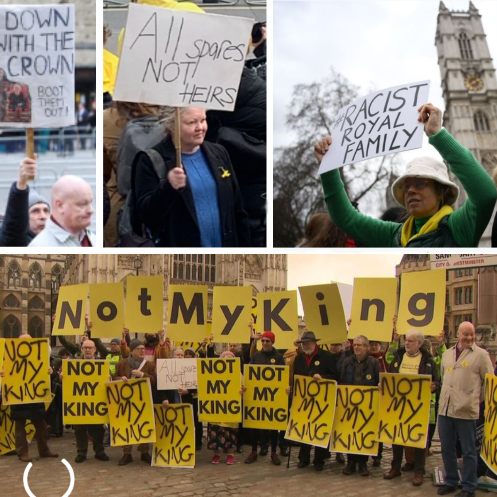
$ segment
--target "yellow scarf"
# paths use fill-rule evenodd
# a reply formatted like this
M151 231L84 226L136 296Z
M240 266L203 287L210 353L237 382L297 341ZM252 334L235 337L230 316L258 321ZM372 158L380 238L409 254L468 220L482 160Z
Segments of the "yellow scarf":
M404 247L412 240L421 235L429 233L436 230L441 220L445 217L453 213L452 207L445 205L424 224L419 233L417 233L411 236L412 231L414 224L414 217L410 216L404 223L402 228L401 241L401 245Z

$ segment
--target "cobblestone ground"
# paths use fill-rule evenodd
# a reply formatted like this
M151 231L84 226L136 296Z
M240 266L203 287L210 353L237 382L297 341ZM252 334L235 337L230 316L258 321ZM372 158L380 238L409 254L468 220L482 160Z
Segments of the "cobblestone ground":
M236 464L228 467L223 463L216 466L210 464L211 452L205 449L197 453L197 464L195 470L188 470L147 467L134 452L134 463L120 468L117 463L122 453L119 448L106 448L111 461L102 462L90 457L82 464L74 463L75 452L74 435L66 434L61 438L50 438L50 448L59 454L59 460L40 459L36 457L36 446L30 445L30 453L34 459L28 480L31 491L37 497L59 497L65 494L69 486L69 473L61 461L64 457L72 466L75 473L75 485L71 497L97 497L101 496L136 497L157 497L172 495L188 497L199 496L253 496L257 497L274 496L294 497L321 496L354 497L358 495L365 497L429 497L437 495L431 479L432 469L441 463L440 449L436 442L433 448L434 455L427 458L425 483L420 487L412 487L412 473L406 473L400 478L390 481L383 480L382 475L390 467L391 447L385 447L381 469L370 467L371 476L366 478L358 475L345 476L341 474L342 467L335 462L334 455L327 462L323 472L317 474L312 466L302 469L297 468L297 449L293 447L288 470L286 464L278 467L272 465L268 456L259 458L253 465L247 465L243 462L250 448L245 445L243 454L236 454ZM27 465L20 462L16 456L2 456L0 460L0 497L19 497L27 495L23 485L23 473Z

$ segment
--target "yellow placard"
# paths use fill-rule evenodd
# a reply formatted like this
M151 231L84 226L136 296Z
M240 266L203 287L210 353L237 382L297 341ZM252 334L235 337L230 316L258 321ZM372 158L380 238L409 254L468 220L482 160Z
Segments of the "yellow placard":
M86 305L88 294L88 284L61 286L57 302L56 317L52 331L52 335L79 335L84 333L85 329L85 323Z
M183 340L200 342L206 337L207 331L207 286L203 285L169 285L168 316L168 323L167 332L169 337L174 340L183 341Z
M5 346L5 339L1 338L0 339L0 371L4 370L3 369L4 352ZM2 379L0 376L0 389L1 387Z
M44 402L46 412L47 411L48 411L50 407L50 406L53 401L55 397L55 395L52 391L50 401Z
M337 283L332 284L318 285L299 287L300 294L304 310L305 320L307 329L313 331L320 340L320 343L341 343L347 339L347 333L346 320L341 297Z
M8 453L16 449L15 440L15 423L11 416L11 406L4 406L0 401L0 456ZM27 420L25 427L27 441L30 443L35 434L35 429L31 420Z
M392 338L393 320L396 310L397 295L396 297L397 282L397 278L354 278L353 294L351 312L351 322L348 335L349 339L359 335L365 336L370 340L386 342L390 342Z
M287 425L288 417L288 395L286 391L289 384L289 370L288 366L247 365L244 369L244 385L246 389L243 396L243 427L272 430L285 430Z
M95 338L111 338L121 335L124 324L124 294L123 283L106 283L104 284L93 284L89 285L90 304L90 320L92 323L91 335Z
M337 403L330 446L330 451L339 453L360 454L375 456L378 454L378 442L376 441L378 432L378 422L379 392L377 387L339 385L337 392Z
M195 430L193 414L193 406L190 404L171 404L166 408L161 405L154 405L155 420L157 435L157 440L153 447L152 458L152 466L165 467L176 467L193 468L195 465Z
M125 323L130 332L151 333L156 333L163 328L163 286L164 280L162 276L133 276L129 275L126 280L127 288L126 292Z
M251 312L252 324L255 332L258 332L258 313L257 308L258 302L257 297L252 297L252 303Z
M51 388L49 370L49 358L48 339L5 339L4 369L5 375L2 385L2 396L4 405L26 404L51 401Z
M155 442L156 438L155 423L152 396L149 378L144 378L105 383L111 434L110 432L111 446L120 446Z
M212 329L215 343L250 343L250 327L252 300L252 287L216 286L213 292Z
M497 417L497 376L487 373L485 374L485 413L484 436L481 448L481 457L490 470L497 473L497 439L496 441L497 427L496 423Z
M258 321L257 328L259 332L263 332L270 331L274 333L276 338L275 347L279 349L286 349L295 347L293 343L298 337L298 321L297 292L294 290L290 291L261 293L257 297L258 301L257 308Z
M296 375L294 377L293 397L291 410L285 438L294 441L325 448L329 446L335 410L337 385L335 380L316 380L311 377Z
M378 442L393 444L425 449L429 423L431 399L431 375L402 374L380 373L380 382L381 388L379 410Z
M199 421L203 422L218 423L240 423L242 419L241 398L241 379L240 358L224 358L222 359L197 359L198 405L198 409Z
M63 379L62 383L63 405L63 424L107 424L109 421L105 383L109 381L109 362L105 360L63 360L62 365Z
M402 274L401 279L401 285L400 298L397 323L397 333L404 334L411 329L420 330L426 336L438 336L443 329L446 298L446 270L429 270L427 271L416 271Z

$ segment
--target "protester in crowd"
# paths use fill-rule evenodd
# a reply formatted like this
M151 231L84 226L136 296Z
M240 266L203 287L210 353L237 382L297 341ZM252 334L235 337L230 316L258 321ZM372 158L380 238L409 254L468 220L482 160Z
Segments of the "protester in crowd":
M31 242L28 246L35 247L91 247L96 245L96 237L88 228L91 224L91 220L93 212L93 195L90 185L78 176L67 175L62 177L52 186L51 199L51 217L46 223L45 227Z
M80 146L81 150L86 150L86 139L85 135L89 132L90 127L89 114L84 103L80 101L77 116L77 122L78 130L80 137Z
M340 379L340 384L346 385L374 386L379 384L380 362L368 353L369 341L366 337L359 335L353 339L353 348L354 354L346 358L343 363ZM361 476L369 476L369 471L367 467L368 455L348 454L346 467L341 471L345 475L350 475L356 472L356 465L358 465L358 471Z
M401 348L390 365L390 373L431 375L431 391L434 392L438 390L440 386L438 372L434 361L430 353L422 347L424 340L424 336L419 330L410 330L406 333L405 342L405 347ZM414 477L412 482L414 486L419 486L423 484L425 470L426 448L414 448L414 455L415 459L414 466ZM401 475L401 468L404 450L404 446L395 444L392 447L393 453L393 457L390 471L384 475L384 479L392 479Z
M128 379L143 378L149 378L152 389L155 387L156 372L155 365L152 361L145 360L145 345L140 339L133 339L130 343L130 356L120 360L116 366L116 371L112 379L127 381ZM127 465L133 461L131 445L123 446L123 455L118 464L120 466ZM141 461L151 464L151 457L149 453L149 443L143 443L138 445L138 450L141 454Z
M319 213L313 215L305 228L304 238L298 243L297 247L354 247L353 240L351 241L347 234L336 226L328 213Z
M184 350L184 357L190 359L196 358L196 354L195 350L191 347L189 347Z
M24 463L32 462L32 458L28 454L28 444L25 426L27 419L31 421L36 431L36 439L38 451L41 458L55 458L59 455L51 452L48 446L48 433L45 419L46 409L44 403L34 403L30 404L11 405L11 418L15 423L15 437L16 449L19 460ZM31 339L32 337L26 333L19 335L19 339ZM5 377L5 372L2 368L0 371L0 378ZM52 375L53 371L50 367L47 375Z
M459 439L462 447L463 468L461 474L462 491L458 493L456 497L474 497L477 483L476 422L479 416L479 406L483 398L483 387L486 373L493 374L493 367L488 353L475 344L475 330L472 323L465 321L458 326L458 342L443 354L441 367L442 373L442 390L440 396L438 422L439 434L442 447L442 456L446 474L445 479L445 484L438 489L438 495L446 495L455 491L459 482L456 448L457 439Z
M45 419L47 426L49 436L61 437L64 432L63 418L62 387L60 375L62 371L62 361L70 358L70 356L65 349L61 349L58 354L58 356L53 359L51 366L53 371L50 378L51 384L51 391L53 398L46 412Z
M317 343L319 340L312 331L306 331L299 340L295 341L295 344L301 344L303 352L295 357L293 371L294 375L308 376L317 380L324 379L338 380L338 373L335 359L329 352L318 347ZM322 471L324 467L324 461L328 453L328 449L315 446L314 449L314 457L313 464L316 471ZM310 454L312 446L307 444L302 444L300 448L298 468L304 468L310 464ZM293 376L291 383L293 386Z
M471 151L462 146L441 126L442 111L431 104L426 104L419 107L418 121L423 122L426 135L460 181L467 193L468 198L461 208L454 212L452 207L459 196L459 187L450 180L445 164L430 157L418 157L407 164L405 173L392 184L392 193L396 201L407 209L410 217L403 224L375 220L359 213L350 205L337 169L321 175L325 198L330 214L335 224L357 240L370 247L477 247L480 239L491 217L495 204L497 193L495 186L486 172L474 157ZM315 145L315 153L319 163L333 142L329 135Z
M134 188L140 220L152 231L155 246L164 247L248 247L250 243L247 216L243 209L242 200L233 168L226 150L219 145L203 141L207 129L205 109L189 107L180 109L180 138L175 137L174 126L175 110L169 107L165 113L165 126L170 135L153 149L159 153L165 165L165 178L159 178L148 152L141 152L137 155L136 162L137 167ZM181 146L182 165L176 164L176 156L175 143Z

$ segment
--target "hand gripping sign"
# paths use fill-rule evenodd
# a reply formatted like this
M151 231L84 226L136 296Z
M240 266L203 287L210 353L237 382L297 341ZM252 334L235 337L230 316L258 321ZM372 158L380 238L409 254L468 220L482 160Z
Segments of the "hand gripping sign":
M389 88L372 93L351 103L340 110L332 128L333 145L324 157L319 168L319 174L357 162L372 158L422 147L423 124L417 121L418 115L417 108L428 101L430 81L424 81Z

